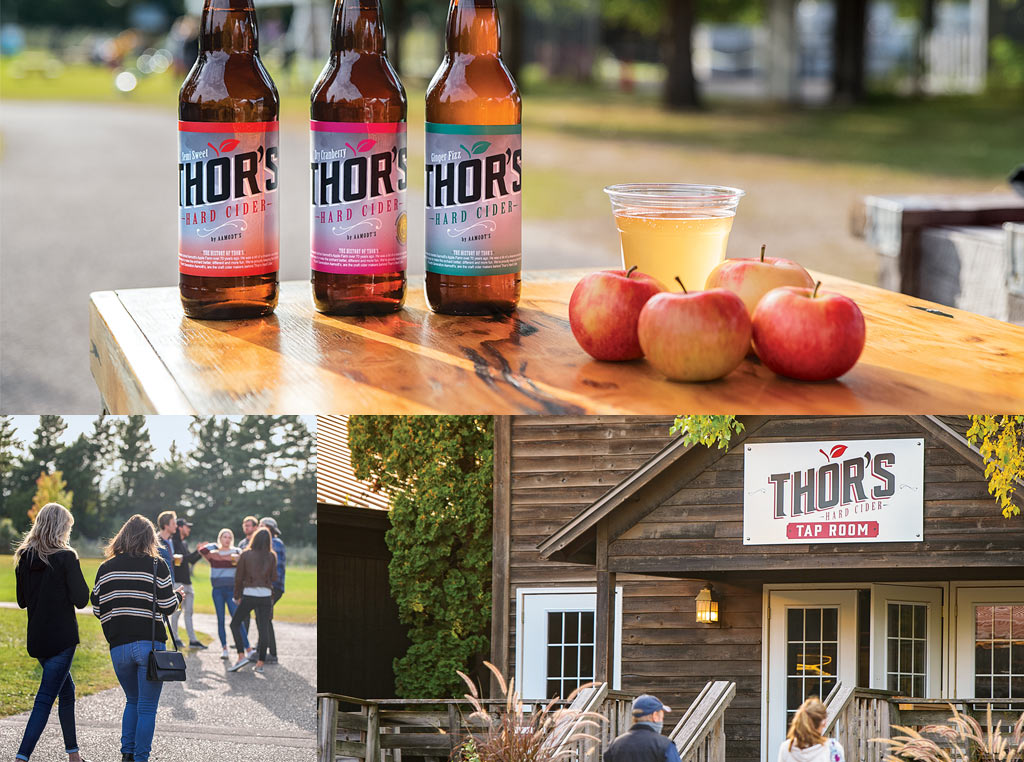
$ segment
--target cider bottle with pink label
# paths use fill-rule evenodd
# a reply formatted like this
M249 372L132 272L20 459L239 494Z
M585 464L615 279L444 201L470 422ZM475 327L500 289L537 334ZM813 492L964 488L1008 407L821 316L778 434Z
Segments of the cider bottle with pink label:
M279 135L279 96L259 56L258 33L253 0L206 0L201 20L198 60L181 88L179 99L179 280L182 303L187 317L210 320L251 318L273 314L278 301L280 208L278 199Z
M405 91L387 56L385 30L380 0L335 0L331 56L311 94L312 203L311 224L312 284L315 307L322 313L336 315L378 315L398 312L404 304L407 284L407 100Z

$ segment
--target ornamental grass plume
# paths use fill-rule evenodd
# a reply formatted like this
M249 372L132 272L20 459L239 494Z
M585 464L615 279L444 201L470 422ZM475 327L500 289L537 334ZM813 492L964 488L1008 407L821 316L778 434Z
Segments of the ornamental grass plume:
M451 756L458 762L557 762L571 758L588 743L583 754L589 756L601 743L601 739L595 735L604 719L600 714L578 711L568 707L582 690L592 687L593 683L581 686L566 699L567 707L555 708L562 701L555 697L543 708L528 712L524 710L522 698L515 689L514 680L508 681L493 664L485 661L485 666L495 675L505 703L497 713L491 713L480 699L477 688L467 674L458 673L470 690L465 696L475 711L467 717L467 727L480 727L480 731L466 740Z
M946 725L929 725L918 731L902 726L893 726L901 735L891 739L871 739L874 743L889 745L889 753L883 758L885 762L1024 762L1024 712L1013 726L1004 732L1001 720L993 726L991 704L987 710L984 729L975 718L958 712L955 706L950 705L953 715ZM925 735L935 736L939 741L924 737Z

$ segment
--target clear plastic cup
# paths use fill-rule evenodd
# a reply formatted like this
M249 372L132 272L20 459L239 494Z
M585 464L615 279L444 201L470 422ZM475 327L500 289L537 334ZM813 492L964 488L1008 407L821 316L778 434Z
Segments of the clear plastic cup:
M738 188L688 184L665 183L661 184L626 184L610 186L604 190L610 197L621 240L624 269L634 268L660 281L667 289L681 291L677 278L691 291L703 290L707 279L713 269L725 259L728 241L739 202L746 193Z

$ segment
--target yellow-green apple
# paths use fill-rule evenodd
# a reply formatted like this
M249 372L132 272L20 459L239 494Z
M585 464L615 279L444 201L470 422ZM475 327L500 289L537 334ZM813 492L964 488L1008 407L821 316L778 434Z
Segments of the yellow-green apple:
M725 289L688 293L664 293L654 296L641 311L638 329L640 344L649 363L671 380L693 382L717 380L729 374L739 366L749 351L751 338L751 321L745 306L737 295Z
M727 260L715 268L709 276L706 285L706 289L724 288L736 293L743 301L752 316L761 298L774 289L787 286L809 288L813 289L815 284L809 273L799 264L791 260L765 256L767 247L764 246L759 259L735 259Z
M855 366L864 350L866 339L866 326L862 312L854 301L840 294L822 291L820 282L813 288L784 287L770 292L759 303L753 315L753 338L755 350L765 366L780 375L804 381L821 381L839 378Z
M660 282L650 276L637 272L635 267L627 271L602 271L585 276L576 287L570 301L569 312L571 330L581 347L595 359L605 361L629 361L643 357L637 333L637 325L640 313L647 301L657 294L666 290Z

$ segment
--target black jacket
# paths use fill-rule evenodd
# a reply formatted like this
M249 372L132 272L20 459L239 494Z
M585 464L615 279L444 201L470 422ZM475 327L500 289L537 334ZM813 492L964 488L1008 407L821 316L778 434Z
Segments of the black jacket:
M182 565L174 567L173 574L175 584L191 585L191 565L196 563L200 560L201 556L198 550L190 553L187 544L181 537L179 533L175 533L171 538L171 542L174 554L179 554L183 556Z
M16 571L17 600L19 607L28 609L27 644L28 655L38 659L47 659L80 643L76 609L88 605L89 589L83 575L78 557L72 550L60 551L51 555L47 563L31 548L21 556Z
M670 758L678 759L678 752L674 756L668 751L671 745L673 753L675 749L673 742L644 723L639 723L633 725L627 732L615 739L605 752L604 757L605 762L665 762Z

